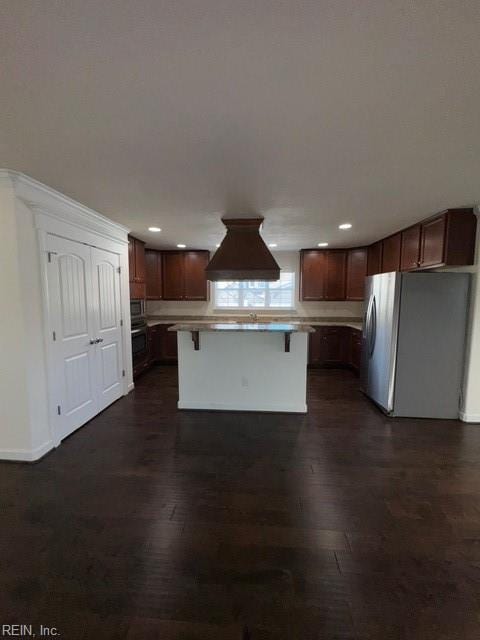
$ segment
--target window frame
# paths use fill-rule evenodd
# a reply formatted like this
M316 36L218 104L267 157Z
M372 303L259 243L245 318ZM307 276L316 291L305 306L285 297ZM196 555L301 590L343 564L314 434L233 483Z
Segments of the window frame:
M296 291L296 273L293 271L283 271L282 274L291 276L291 287L287 290L291 292L291 304L288 306L270 306L271 293L276 290L270 288L271 281L233 281L228 281L238 285L238 306L230 306L220 305L218 301L218 282L213 282L213 300L215 310L220 311L243 312L247 313L269 311L295 311ZM244 297L243 292L247 292L250 290L257 290L261 287L248 286L254 283L261 283L265 285L265 306L243 306Z

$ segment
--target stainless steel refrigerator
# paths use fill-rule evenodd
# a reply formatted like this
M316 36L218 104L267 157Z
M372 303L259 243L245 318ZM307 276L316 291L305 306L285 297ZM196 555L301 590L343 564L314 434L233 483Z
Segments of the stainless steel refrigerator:
M366 278L365 299L366 304L363 329L361 379L362 390L384 411L393 417L458 418L461 399L468 306L470 274L464 273L437 272L433 273L403 273L393 272L371 276Z

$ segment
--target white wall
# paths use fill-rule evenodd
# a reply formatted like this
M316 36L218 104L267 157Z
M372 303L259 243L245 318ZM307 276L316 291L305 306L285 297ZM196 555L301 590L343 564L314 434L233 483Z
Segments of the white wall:
M477 231L475 265L471 267L462 268L458 270L471 272L472 276L470 304L469 323L467 333L466 357L461 418L466 421L473 422L480 422L480 226L479 213L477 209Z
M15 199L11 181L0 179L0 228L3 241L0 253L0 450L7 452L7 457L20 458L33 448L30 429L28 394L28 387L26 363L27 337L21 291L21 275L19 261L19 246L15 213Z
M363 302L299 302L299 275L300 257L298 251L273 252L282 270L295 272L296 289L295 302L295 311L288 310L280 311L266 311L262 313L276 316L287 315L357 318L361 317L363 312ZM212 287L210 302L147 301L147 315L226 315L231 314L238 315L242 310L215 310ZM243 310L247 316L250 310ZM261 315L262 311L257 310L257 314Z

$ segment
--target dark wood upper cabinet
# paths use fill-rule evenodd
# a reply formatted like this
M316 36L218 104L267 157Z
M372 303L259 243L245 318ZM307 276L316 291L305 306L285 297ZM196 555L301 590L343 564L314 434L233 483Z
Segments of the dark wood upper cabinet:
M419 267L422 269L440 266L453 266L472 265L474 261L476 228L477 220L472 208L458 208L456 209L449 209L421 223L421 234Z
M419 266L424 267L439 265L444 262L444 253L445 237L446 219L443 215L421 224L421 246Z
M318 250L303 250L300 254L300 298L304 301L316 301L323 300L325 294L326 252Z
M184 294L184 281L185 277L184 266L183 252L179 251L168 251L162 253L162 259L163 299L166 300L183 300Z
M198 300L208 300L208 282L206 278L205 269L209 262L209 251L186 251L184 254L184 264L185 282L184 299L193 301Z
M206 278L205 269L209 261L209 252L201 250L197 251L166 251L162 252L163 257L162 270L163 289L162 296L163 300L174 300L197 301L208 300L208 282Z
M383 239L382 266L382 273L388 272L399 271L400 267L401 245L401 233L398 233Z
M357 248L348 250L347 265L347 273L346 296L346 300L363 300L364 296L364 282L367 271L367 248Z
M145 252L146 276L146 296L147 300L158 300L162 299L162 255L160 251L148 249Z
M145 243L131 236L128 237L129 244L128 250L129 260L129 269L130 295L131 299L145 299L146 294L145 287Z
M129 282L134 282L135 274L135 239L129 235L128 242L128 250L129 272Z
M419 264L420 253L421 225L419 224L402 231L400 270L402 271L406 271L418 268Z
M347 250L329 250L325 252L326 254L326 260L325 297L326 300L345 300L346 292L346 278L347 254Z
M145 253L145 243L141 241L136 239L135 242L135 282L144 284L146 281Z
M300 252L300 299L305 301L328 300L363 300L363 281L365 274L369 276L384 272L417 270L421 270L444 266L464 266L474 264L477 220L472 208L459 208L447 210L366 247L344 250L327 250L305 249Z
M128 239L129 243L129 278L130 282L145 283L145 243L142 241L137 239L130 235Z
M335 301L347 299L347 257L349 253L347 250L332 250L313 249L301 251L300 266L300 299L304 301L313 301L330 300ZM349 280L351 295L356 297L348 298L361 300L363 296L363 279L365 275L366 261L366 249L353 250L355 253L349 261L352 271Z
M377 274L382 272L382 255L383 245L382 240L374 243L367 248L367 274L368 276Z

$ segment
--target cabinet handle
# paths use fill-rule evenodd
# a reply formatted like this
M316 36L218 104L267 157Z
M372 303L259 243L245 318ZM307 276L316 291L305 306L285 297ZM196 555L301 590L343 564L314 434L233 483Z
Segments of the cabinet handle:
M96 340L92 339L89 341L90 345L92 345L96 344Z

